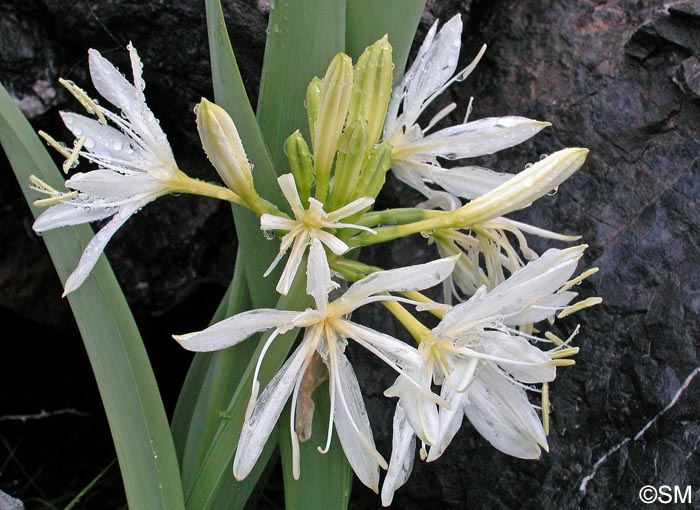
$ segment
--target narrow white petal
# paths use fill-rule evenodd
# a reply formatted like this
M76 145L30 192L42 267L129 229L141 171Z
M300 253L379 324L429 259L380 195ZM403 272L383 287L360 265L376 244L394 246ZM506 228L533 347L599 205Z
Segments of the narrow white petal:
M303 375L302 370L310 354L308 342L303 342L286 362L266 387L257 402L249 419L244 422L241 432L232 470L237 481L244 479L253 468L269 436L277 422L281 412L299 378Z
M503 322L509 326L516 326L529 324L533 324L551 317L570 303L578 294L575 292L568 291L560 294L555 293L541 298L532 306L517 314L506 317Z
M175 161L166 136L160 126L158 121L146 104L143 98L142 90L138 90L108 61L102 57L98 51L91 49L89 53L90 72L93 84L100 94L123 112L134 131L148 147L151 152L163 163L166 170L177 168ZM139 81L139 88L143 85L143 81Z
M426 38L415 60L407 74L405 86L405 96L403 106L406 113L406 120L409 124L413 124L427 104L426 101L447 82L456 70L460 50L462 26L461 17L457 15L443 25L434 38Z
M497 187L513 177L513 174L495 172L491 170L475 166L469 166L445 169L438 167L432 167L430 172L427 175L427 179L437 184L452 194L468 199L473 199Z
M408 371L412 375L419 372L424 365L423 359L416 349L402 341L391 336L374 330L365 326L342 319L338 319L334 325L344 338L351 338L366 347L371 347L375 350L380 352L383 356L397 366Z
M277 180L280 188L287 201L291 207L293 213L296 219L301 219L305 213L305 209L302 204L298 193L293 175L291 173L282 175Z
M351 365L343 353L341 353L336 342L331 343L329 355L329 369L331 376L336 378L336 390L338 401L335 407L334 422L338 436L349 463L362 483L376 492L379 493L379 466L387 467L386 462L376 450L369 420L356 377Z
M417 141L406 143L401 146L401 154L410 154L411 159L423 160L438 157L452 160L492 154L501 150L512 147L532 137L550 124L521 117L486 118L454 126L437 131Z
M95 170L85 173L77 173L65 182L66 186L79 192L94 197L112 197L116 199L132 197L141 194L158 192L160 196L168 191L162 182L145 173L135 173L125 174L109 170Z
M272 328L291 328L293 320L298 316L299 312L270 309L259 309L240 313L217 323L202 331L173 336L186 350L205 352L223 349L237 344L255 333Z
M495 356L505 361L497 363L502 369L508 372L518 381L529 384L533 383L552 382L556 376L556 368L547 364L552 360L544 352L521 337L499 332L492 332L488 337L491 341L483 341L482 346L483 351L491 356ZM531 365L525 365L521 363L528 363ZM512 359L513 363L507 361Z
M329 267L325 251L319 240L313 240L311 245L307 262L307 294L313 297L316 304L316 309L324 313L328 305L328 294L339 286L332 281Z
M382 486L381 495L383 506L389 506L392 502L395 491L406 482L412 470L415 456L415 435L412 428L406 418L405 414L400 401L397 404L393 420L392 452L387 473Z
M540 457L540 446L548 448L543 428L538 416L528 399L525 390L511 383L489 366L485 366L468 390L469 401L464 407L465 414L477 431L498 450L515 457L527 459L535 459Z
M290 230L299 223L294 220L284 217L268 214L263 214L260 218L261 230L269 231L280 230Z
M399 376L392 387L385 391L385 396L392 397L398 397L403 410L416 435L426 444L432 445L437 443L439 435L439 419L437 406L434 401L429 400L416 390L415 386L407 380L405 376ZM418 374L414 374L418 382L424 384L424 387L429 390L430 386L430 381L425 377L419 377Z
M286 295L291 287L302 261L304 253L309 241L308 232L305 230L294 238L294 243L290 254L277 286L276 287L277 292L283 295Z
M117 213L119 207L113 207L112 203L106 204L88 204L82 201L68 201L59 203L50 207L41 214L35 221L32 228L38 233L45 232L60 227L88 223L109 217Z
M450 408L442 407L439 410L439 431L438 440L436 444L430 448L427 460L429 462L433 461L440 457L449 445L461 426L463 418L465 401L467 401L467 392L456 392L450 385L445 383L442 387L441 392L441 397L450 404Z
M144 203L130 203L120 209L108 223L100 229L90 241L86 247L76 268L66 281L64 291L64 296L78 288L85 280L89 275L94 267L108 242L114 234Z
M374 199L366 197L357 199L334 211L327 214L327 222L334 223L342 219L353 215L369 207L374 203Z
M87 136L84 149L100 157L120 160L132 163L144 162L144 155L138 145L132 139L113 127L82 115L68 112L60 112L63 122L76 138ZM130 166L128 167L133 168L138 165Z
M361 301L372 295L384 292L399 292L425 289L436 285L449 276L453 270L456 263L456 258L449 258L436 260L428 263L373 273L352 285L344 295L335 302L335 306L344 313L348 313L357 307Z
M349 246L345 243L333 235L325 231L321 230L315 230L312 235L314 237L322 242L334 253L337 255L341 255L345 253L349 250Z

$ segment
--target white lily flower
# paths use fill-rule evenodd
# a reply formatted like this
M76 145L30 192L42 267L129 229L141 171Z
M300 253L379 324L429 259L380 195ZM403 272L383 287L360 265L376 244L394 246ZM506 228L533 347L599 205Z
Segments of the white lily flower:
M504 282L509 275L524 266L528 262L536 259L539 255L529 247L525 234L535 235L539 237L561 241L577 241L581 236L563 235L503 217L498 217L471 227L469 232L464 232L458 229L446 229L438 230L430 234L429 239L435 243L441 257L459 256L454 272L443 283L445 299L449 302L452 296L459 299L463 296L472 296L482 285L489 291ZM511 237L517 241L517 250L511 241Z
M309 198L309 209L304 209L292 174L284 174L278 178L278 183L283 194L290 206L295 219L269 214L263 214L260 219L261 229L265 231L289 231L282 237L279 252L263 276L268 276L276 266L291 246L292 250L276 288L280 294L286 295L289 290L300 265L306 249L314 240L319 240L329 248L334 254L339 255L346 253L349 249L348 245L326 230L331 229L351 228L363 230L374 233L372 229L363 226L343 223L338 220L349 217L365 209L373 204L375 200L366 197L360 198L330 213L324 211L323 204L314 198Z
M87 97L85 93L69 82L64 82L89 111L98 116L99 120L68 112L61 112L62 120L78 141L73 152L68 158L67 170L80 157L98 165L100 169L74 175L64 184L77 192L54 196L51 207L38 217L33 226L34 230L39 233L63 226L82 224L112 217L110 221L95 235L86 248L77 267L65 283L64 296L78 288L89 275L111 237L134 213L156 198L169 193L190 190L182 184L196 182L202 188L213 186L189 178L178 168L166 136L145 101L143 92L145 84L142 78L142 63L135 49L129 43L128 48L134 81L133 85L108 61L93 49L89 50L89 64L92 81L98 92L109 102L121 110L121 115L115 114ZM67 150L45 135L48 141L66 155ZM33 188L48 193L43 186ZM107 124L109 119L117 128Z
M485 45L474 60L464 69L455 75L461 44L462 21L457 14L439 30L437 21L429 30L414 62L392 94L384 130L384 137L392 146L392 170L396 177L426 196L428 200L422 206L439 207L448 210L457 209L461 204L459 198L473 199L505 182L511 175L472 166L448 169L441 168L437 158L453 160L491 154L518 144L533 136L550 124L516 116L486 118L446 128L427 134L429 130L456 107L453 103L441 111L422 129L417 122L426 107L455 81L463 81L474 69L485 50ZM426 186L425 181L436 184L448 191L439 191Z
M203 331L174 337L186 349L197 351L212 351L235 345L257 332L274 328L262 349L255 371L250 411L243 426L233 466L234 477L244 479L253 468L288 398L292 395L292 413L290 422L293 456L293 475L298 478L300 469L298 439L295 429L295 412L303 377L315 354L319 354L328 368L331 407L326 445L322 452L328 451L334 424L347 458L358 477L366 485L378 492L379 467L387 468L386 462L376 450L369 422L355 374L344 353L348 338L352 339L376 355L409 381L420 392L440 401L409 374L420 373L424 362L417 350L399 340L346 319L347 315L362 305L377 301L402 299L384 293L424 289L435 285L444 279L454 268L454 259L443 259L420 265L374 273L353 284L341 297L329 303L329 293L338 286L332 281L324 249L319 239L312 239L307 265L307 293L314 297L315 308L299 312L268 309L255 310L238 314ZM302 342L258 398L258 374L264 354L277 335L293 328L306 328Z
M419 348L434 382L442 385L441 397L450 405L439 407L439 436L430 449L427 460L431 461L440 457L460 427L464 413L481 435L500 451L521 458L539 458L541 448L547 449L546 435L542 424L526 393L526 384L546 383L555 379L557 364L569 364L557 359L565 354L566 342L546 353L532 344L530 340L543 340L523 332L520 328L551 317L559 310L577 309L577 305L567 306L578 295L568 289L592 272L569 281L586 246L582 245L564 250L551 249L544 253L540 258L517 270L505 281L489 292L483 287L469 300L449 310L438 325L421 341ZM394 442L390 466L382 490L383 505L389 505L394 493L407 479L415 453L415 435L421 435L405 410L410 392L403 390L394 418ZM395 387L404 384L399 376ZM583 300L586 305L594 304L591 300Z

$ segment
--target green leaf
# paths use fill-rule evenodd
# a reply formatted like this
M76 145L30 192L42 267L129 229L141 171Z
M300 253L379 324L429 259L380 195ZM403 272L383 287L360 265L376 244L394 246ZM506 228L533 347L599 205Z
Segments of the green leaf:
M130 510L173 510L184 509L183 496L177 459L167 419L153 372L137 327L123 294L106 259L101 256L91 275L77 291L70 294L68 299L83 339L99 389L113 438ZM57 188L64 187L60 174L40 141L5 89L0 86L0 139L33 215L37 216L40 210L32 205L33 196L28 187L28 178L31 173ZM44 234L43 238L62 282L70 275L93 233L88 225L66 227Z
M334 430L330 450L323 455L316 448L325 444L330 408L329 386L327 382L317 388L313 396L315 407L312 435L308 441L300 443L300 480L294 480L292 476L284 476L285 501L287 509L322 510L346 510L349 500L353 474L349 466L337 435ZM292 451L289 424L290 405L288 405L280 418L279 435L281 459L284 473L292 473Z
M215 99L216 103L227 111L234 121L250 161L254 164L253 175L257 192L265 198L278 205L283 202L276 180L276 175L267 149L248 99L228 35L222 9L219 0L206 0L206 8L212 73ZM272 273L267 279L263 279L263 274L276 255L279 246L277 242L270 242L264 238L257 217L249 211L233 206L233 213L239 245L239 253L249 288L255 289L251 296L253 306L257 308L274 305L278 297L274 288L276 280L279 276L281 268Z
M333 57L345 49L345 2L340 0L275 0L271 5L263 69L258 104L258 117L263 135L271 152L277 173L286 173L287 164L283 149L286 138L299 128L309 140L308 121L304 105L307 87L314 76L322 77Z
M394 76L394 84L398 83L403 75L409 51L425 5L425 0L347 0L346 27L346 51L355 61L366 47L372 44L386 33L393 48Z
M226 408L246 366L250 360L255 347L255 342L244 342L236 346L220 351L209 353L196 353L197 357L206 357L206 370L202 378L198 393L194 397L187 437L184 446L182 465L182 476L185 493L191 488L194 474L200 465L223 418L219 413ZM242 264L237 264L232 282L229 302L212 319L211 324L237 313L250 309L250 300L242 269ZM192 366L202 365L198 361Z
M228 490L235 494L242 491L246 498L252 490L256 479L263 471L268 459L265 455L272 455L277 437L273 433L254 471L243 481L237 482L233 479L231 468L246 410L251 393L252 381L256 362L262 350L264 341L256 342L247 340L255 345L255 350L229 405L223 415L226 419L222 421L195 478L193 487L186 498L188 508L199 510L220 509L216 504L220 497L220 491ZM259 376L261 388L265 387L282 365L290 351L299 331L295 329L276 338L269 348L261 365ZM287 296L281 297L275 307L280 310L300 310L304 308L308 298L305 294L305 279L301 272L294 282ZM270 337L268 332L263 339ZM300 308L297 303L303 303Z

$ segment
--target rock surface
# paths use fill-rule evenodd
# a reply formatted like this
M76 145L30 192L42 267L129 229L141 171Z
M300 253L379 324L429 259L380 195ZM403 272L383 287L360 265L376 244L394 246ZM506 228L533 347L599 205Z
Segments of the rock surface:
M428 3L420 29L423 34L431 22L462 11L465 23L462 58L465 66L483 42L490 47L474 75L448 92L459 105L455 119L463 115L470 96L475 96L472 118L514 114L550 121L553 125L527 144L478 161L485 166L515 172L544 154L569 146L585 146L591 151L585 167L551 196L519 214L518 218L555 231L580 234L590 246L584 264L601 268L581 289L582 296L602 295L605 304L561 323L563 334L582 324L576 367L562 369L551 388L553 408L550 452L537 461L515 460L497 452L466 425L442 458L431 464L417 462L411 479L395 496L396 509L549 509L643 508L637 494L644 485L692 486L694 504L700 501L700 386L698 350L700 346L700 101L700 8L698 3L638 0L534 2L472 0ZM0 4L0 79L39 128L58 133L56 109L74 107L55 85L58 75L86 84L85 49L95 46L124 67L126 54L121 49L130 39L143 55L149 102L169 134L181 165L204 177L215 178L197 145L191 108L201 95L210 96L204 14L199 3L182 1L141 4L120 0L76 2L25 0ZM179 197L152 203L109 245L108 254L130 301L149 324L158 324L156 316L206 294L214 307L231 273L235 242L228 209L219 204ZM39 316L43 327L66 330L70 315L42 244L30 231L31 219L5 162L0 170L0 193L4 210L0 230L7 246L0 255L0 305L23 315ZM264 44L267 2L236 1L225 4L236 52L251 97L255 98ZM381 394L394 378L374 358L352 349L381 452L389 452L392 407ZM399 265L406 250L430 253L420 238L366 251L362 257L377 265ZM351 508L377 508L378 498L356 483ZM407 191L393 180L380 198L384 207L406 200ZM369 325L390 321L380 310L357 313ZM532 244L541 251L547 244L535 240Z

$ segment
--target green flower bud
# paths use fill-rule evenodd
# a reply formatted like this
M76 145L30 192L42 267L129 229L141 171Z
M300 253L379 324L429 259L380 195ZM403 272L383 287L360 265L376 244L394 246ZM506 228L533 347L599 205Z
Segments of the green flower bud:
M197 127L203 147L210 161L226 185L246 201L257 196L254 187L250 164L248 160L233 120L224 109L202 97L195 110Z
M291 172L293 175L302 204L306 204L311 194L311 189L314 179L314 170L308 146L299 130L297 130L285 140L285 152L287 156Z

